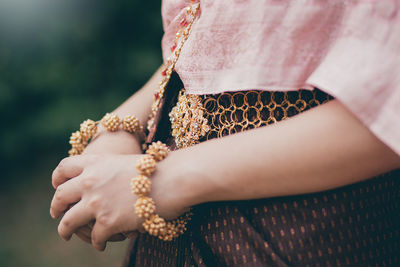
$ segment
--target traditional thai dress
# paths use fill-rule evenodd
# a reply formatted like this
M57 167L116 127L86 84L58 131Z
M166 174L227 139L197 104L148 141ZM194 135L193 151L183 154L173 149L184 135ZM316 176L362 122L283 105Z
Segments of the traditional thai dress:
M369 130L400 156L400 2L393 0L372 1L266 0L200 0L201 13L194 23L164 95L148 141L159 140L166 142L172 149L179 149L212 139L259 127L267 127L334 99L343 103ZM184 234L172 242L166 242L142 233L132 242L125 262L127 266L400 266L400 169L350 185L316 193L242 201L206 203L193 207L193 216ZM165 34L162 43L165 63L172 54L170 49L190 1L178 0L163 0L162 11Z

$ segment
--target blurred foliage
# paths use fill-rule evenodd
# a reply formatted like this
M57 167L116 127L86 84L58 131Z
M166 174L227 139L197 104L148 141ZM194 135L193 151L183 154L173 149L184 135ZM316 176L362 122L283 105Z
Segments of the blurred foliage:
M99 119L106 112L112 110L141 87L161 63L161 48L162 27L160 11L161 1L111 0L0 0L0 119L0 171L0 233L2 237L0 244L0 266L120 266L125 249L126 243L111 244L105 253L98 253L90 246L75 238L67 244L57 236L57 222L49 217L49 206L54 190L50 184L51 173L60 159L66 156L69 148L68 140L70 133L78 128L80 123L86 118Z
M161 63L160 43L162 34L160 7L160 1L117 0L113 1L100 0L94 1L65 0L61 1L45 0L1 0L0 5L0 112L2 120L0 135L0 166L2 171L1 184L13 182L11 176L23 166L28 169L42 159L42 155L52 155L59 158L67 154L69 133L79 127L80 122L86 118L99 119L106 111L110 111L138 89Z

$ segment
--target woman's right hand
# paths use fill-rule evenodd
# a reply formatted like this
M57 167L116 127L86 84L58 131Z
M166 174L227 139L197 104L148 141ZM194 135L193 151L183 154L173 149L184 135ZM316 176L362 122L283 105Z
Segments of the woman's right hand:
M86 148L82 154L142 154L141 145L137 136L134 136L124 131L108 132L101 128L101 125L99 129L99 134ZM134 114L142 123L145 123L150 113L154 97L153 95L154 89L159 87L158 83L163 78L162 71L165 67L161 65L158 69L144 86L128 99L119 107L114 112L121 117L130 114ZM76 235L86 242L90 243L91 237L91 225L80 228L76 233ZM119 235L113 236L111 241L118 241L135 236L135 233L128 233Z
M99 135L93 140L89 144L84 150L83 154L142 154L141 146L138 140L138 137L123 131L111 132L105 131L100 128ZM94 223L93 222L78 229L75 233L80 239L87 243L91 244L91 234ZM136 231L135 232L123 233L113 235L108 241L115 242L122 241L128 238L134 238L138 235Z

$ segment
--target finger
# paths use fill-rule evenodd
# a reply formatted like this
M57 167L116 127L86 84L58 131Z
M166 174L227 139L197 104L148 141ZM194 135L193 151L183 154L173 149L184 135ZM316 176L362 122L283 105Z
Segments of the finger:
M115 234L110 237L107 241L108 242L119 242L124 240L128 237L124 234L120 233L119 234Z
M78 179L73 179L57 187L57 189L53 197L51 204L50 210L50 214L53 218L57 218L67 210L76 202L80 201L82 193L80 183L80 179L76 178Z
M71 237L73 233L77 231L77 229L85 225L95 217L91 214L85 206L81 200L67 212L66 212L64 216L61 220L58 227L58 233L64 240L68 241Z
M88 225L84 225L86 226L83 226L79 228L78 228L76 233L81 233L79 234L84 235L91 240L91 234L92 230Z
M79 156L73 156L75 157L70 157L62 159L59 164L53 172L52 177L52 184L54 188L58 188L57 187L70 179L75 177L82 173L84 165L83 157Z
M89 244L91 244L91 238L90 234L88 237L87 232L79 230L82 228L79 228L75 233L75 235L83 241Z
M132 232L115 234L110 237L107 241L113 242L117 242L122 241L129 237L129 238L133 237L138 234L134 231ZM91 237L92 227L94 226L88 226L91 224L89 223L88 225L78 228L77 232L75 234L79 235L78 234L86 236L85 237L85 242L87 237L89 239L89 243L91 243Z
M92 230L92 244L94 248L100 251L104 251L106 244L107 241L114 233L112 228L113 224L110 219L106 216L102 216L98 218L97 218L94 226Z
M138 231L133 231L129 232L124 232L123 234L126 238L131 239L137 238L138 235Z
M137 234L134 230L133 232L121 233L112 235L107 241L113 242L117 242L125 240L129 235L129 238L135 236L133 235ZM93 221L89 223L89 224L78 229L79 232L84 235L90 239L91 239L91 237L92 229L94 225L94 221Z

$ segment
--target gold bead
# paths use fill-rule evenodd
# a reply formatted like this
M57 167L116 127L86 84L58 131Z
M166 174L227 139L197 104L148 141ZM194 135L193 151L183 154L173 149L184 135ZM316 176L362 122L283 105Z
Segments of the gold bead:
M81 152L75 148L71 148L68 153L70 155L68 156L73 156L81 154L83 152Z
M72 148L69 152L69 155L78 155L82 153L84 149L87 144L87 142L83 140L80 132L78 131L77 131L73 133L72 134L69 141L70 145L71 143Z
M176 227L173 222L167 222L166 224L165 231L162 235L161 233L158 237L160 237L158 238L164 241L171 241L175 238L179 236L179 235L176 230Z
M160 161L167 157L169 151L167 146L161 142L159 141L155 142L154 142L151 144L146 152L146 154L151 155L156 161Z
M150 192L151 186L151 182L149 178L145 176L141 175L139 175L133 178L132 178L131 182L132 192L137 195L141 196L145 196L146 195Z
M183 220L177 220L176 227L176 231L178 235L182 234L186 231L186 227L187 221Z
M139 197L135 204L135 210L137 215L141 218L149 218L154 213L156 208L153 199L149 197Z
M159 216L160 215L155 214L150 217L143 222L143 224L142 224L144 228L149 234L154 236L163 235L166 230L166 223L164 219Z
M123 130L128 131L126 132L134 133L140 130L141 130L141 128L140 121L134 116L133 116L128 115L123 118L122 125Z
M107 130L112 131L117 131L121 122L120 121L119 117L113 113L108 113L102 118L101 122L102 124Z
M87 120L86 120L80 124L80 132L83 139L87 140L91 138L95 135L97 131L97 126L95 121L89 119Z
M139 160L136 166L137 171L141 174L146 176L150 176L155 170L156 166L156 162L154 158L152 156L148 155L143 155Z
M69 142L73 148L76 145L82 144L82 137L80 132L78 131L76 131L71 134Z

